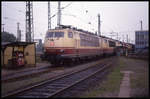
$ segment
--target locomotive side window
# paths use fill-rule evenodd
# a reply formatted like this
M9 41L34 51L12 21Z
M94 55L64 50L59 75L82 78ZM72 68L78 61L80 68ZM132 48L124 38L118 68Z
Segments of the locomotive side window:
M64 37L64 32L55 32L55 37Z
M115 47L116 46L115 42L111 41L109 41L109 47Z
M46 34L46 38L59 37L64 37L64 32L49 32Z
M68 35L69 38L73 38L73 33L71 32L69 32Z
M104 39L104 42L107 43L107 41L108 40Z
M80 34L80 44L81 46L85 46L98 47L99 45L99 39L97 37L93 37L88 35L82 34Z

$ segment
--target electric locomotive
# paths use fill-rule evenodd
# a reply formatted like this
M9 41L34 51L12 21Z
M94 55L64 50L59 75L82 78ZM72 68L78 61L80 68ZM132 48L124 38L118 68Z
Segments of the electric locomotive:
M112 39L100 36L97 35L90 32L79 29L73 28L70 26L66 26L62 25L58 28L48 30L45 37L44 46L44 54L43 59L45 59L51 62L51 64L57 64L57 63L61 64L69 62L76 61L87 58L91 58L104 55L110 55L114 54L116 42Z

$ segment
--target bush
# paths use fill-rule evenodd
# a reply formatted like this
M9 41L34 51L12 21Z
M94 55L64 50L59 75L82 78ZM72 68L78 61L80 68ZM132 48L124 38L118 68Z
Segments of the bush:
M16 41L16 37L12 34L11 34L8 32L2 32L1 41L4 42L15 42Z

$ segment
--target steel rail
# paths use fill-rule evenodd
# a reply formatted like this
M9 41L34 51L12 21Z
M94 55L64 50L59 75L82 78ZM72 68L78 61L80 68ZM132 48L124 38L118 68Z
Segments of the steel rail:
M59 90L51 95L45 98L47 98L52 97L60 93L61 92L65 91L65 90L70 88L71 87L72 87L81 82L89 78L99 72L100 72L105 69L109 67L111 63L107 64L105 64L107 65L101 68L101 69L96 71L90 75L81 79L78 81L77 81L69 86L66 87L60 90Z
M49 72L48 67L46 67L37 69L32 70L34 69L24 71L20 72L22 71L12 74L9 74L3 77L2 77L1 81L4 82L11 82L11 81L25 77L27 77L31 75L36 75L42 73L48 72L48 70Z

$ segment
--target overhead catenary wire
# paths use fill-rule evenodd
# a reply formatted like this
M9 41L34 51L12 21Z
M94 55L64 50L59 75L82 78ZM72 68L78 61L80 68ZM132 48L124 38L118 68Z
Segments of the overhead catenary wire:
M58 24L60 24L61 18L60 19L61 16L59 15L62 15L61 12L63 10L72 4L72 2L68 4L64 7L60 7L59 10L59 11L58 11L54 14L50 17L49 16L49 20L50 20L57 15L58 12L59 12L58 21L57 25ZM57 4L59 4L58 7L60 6L60 2Z
M71 15L72 14L65 13L61 15L67 15L67 16L70 16L75 18L86 24L86 25L89 25L89 26L94 27L95 30L96 30L95 23L97 23L97 22L93 22L98 20L92 20L91 22L85 21L85 19L82 18L82 17L78 17L79 16ZM72 2L65 5L64 7L61 8L61 10L64 10L64 12L67 11L65 9L68 8L69 6L72 5ZM126 31L125 29L124 31L118 31L119 34L121 33L135 32L135 31ZM108 25L106 28L108 28L106 29L107 32L107 29L110 29L110 31L113 31L113 29L111 28L111 26ZM21 12L21 13L26 13L19 9L18 11L16 8L11 8L17 10L18 12ZM86 13L89 13L90 11L86 9L83 9ZM51 18L55 17L57 13L51 16ZM105 22L103 22L103 28L105 26ZM10 7L13 7L13 6L10 6ZM23 18L20 18L19 20ZM12 26L15 26L15 25L12 25ZM102 31L102 33L105 33ZM95 19L97 18L95 17ZM108 27L108 26L110 26ZM85 8L85 7L84 7ZM93 15L92 15L93 16ZM14 17L13 17L14 18ZM110 28L111 28L111 29Z
M63 9L64 9L72 4L72 2L70 3L64 7L60 8Z
M19 9L19 10L13 7L14 6L8 6L12 9L11 10L13 9L17 11L18 12L20 12L25 15L25 11ZM2 5L5 7L7 5ZM7 6L6 8L8 8Z

